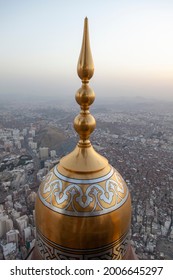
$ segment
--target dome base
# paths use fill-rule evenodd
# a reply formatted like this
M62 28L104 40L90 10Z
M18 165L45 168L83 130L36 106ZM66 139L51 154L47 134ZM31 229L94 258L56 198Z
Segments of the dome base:
M39 247L35 246L28 255L26 259L29 260L44 260L39 252L38 248ZM134 249L130 244L126 252L126 253L122 259L125 260L138 260L138 258L136 254L135 253ZM108 260L106 257L105 259L101 259L104 260Z

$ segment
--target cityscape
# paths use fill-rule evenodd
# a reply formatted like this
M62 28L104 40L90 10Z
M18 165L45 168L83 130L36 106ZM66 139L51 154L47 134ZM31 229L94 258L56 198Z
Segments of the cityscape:
M114 166L122 175L131 193L132 207L131 243L139 259L173 259L173 138L173 103L157 102L138 98L128 103L121 101L106 105L96 104L91 111L97 122L96 128L91 137L92 145L99 153L108 158L110 164ZM52 167L59 162L60 158L70 152L77 145L78 138L73 127L73 119L78 112L78 108L67 103L53 102L33 102L27 103L23 101L4 103L0 106L0 260L26 259L29 252L34 247L36 235L35 220L35 203L38 187L45 176Z

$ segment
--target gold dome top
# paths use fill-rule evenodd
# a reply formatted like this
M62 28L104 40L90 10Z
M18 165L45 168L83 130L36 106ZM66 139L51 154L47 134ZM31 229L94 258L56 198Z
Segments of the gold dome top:
M49 172L39 188L36 204L37 249L41 258L46 259L125 259L129 246L128 234L131 220L131 204L129 191L121 175L109 164L107 159L102 156L95 151L90 142L90 135L95 128L96 124L94 117L90 114L89 107L94 101L95 97L94 91L88 86L89 80L93 75L94 71L93 61L90 48L88 26L88 19L85 18L84 26L83 41L78 63L77 72L83 84L76 94L76 101L80 105L81 111L74 121L74 128L79 135L80 139L75 149L69 154L61 159L59 164Z

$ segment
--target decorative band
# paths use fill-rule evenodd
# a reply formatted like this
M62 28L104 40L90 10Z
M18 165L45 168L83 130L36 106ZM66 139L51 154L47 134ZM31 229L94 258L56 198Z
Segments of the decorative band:
M93 249L88 249L78 250L61 246L60 246L49 240L45 237L39 232L37 230L37 243L36 243L40 254L43 259L52 260L58 259L59 260L110 260L114 260L123 259L127 251L129 244L129 237L128 233L124 234L120 239L112 243L102 247Z
M128 189L124 181L118 172L110 173L102 178L102 179L109 178L100 183L96 183L85 185L85 186L74 183L69 183L65 182L52 171L48 173L48 174L40 187L38 192L40 199L45 206L58 213L70 216L96 216L109 213L116 210L123 205L126 201L128 197L129 193ZM88 182L90 180L83 180ZM112 174L111 178L110 174Z
M91 179L85 180L87 179L76 179L67 177L63 175L58 171L56 165L54 168L54 174L60 179L66 182L72 183L75 184L94 184L104 181L108 179L112 176L114 172L114 171L112 167L110 171L107 175L97 178Z

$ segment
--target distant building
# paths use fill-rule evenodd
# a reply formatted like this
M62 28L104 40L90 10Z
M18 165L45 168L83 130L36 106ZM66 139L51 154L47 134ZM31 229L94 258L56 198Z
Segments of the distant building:
M6 228L6 222L8 219L8 215L4 215L0 217L0 238L4 236L2 235L5 235L7 231Z
M29 145L32 150L36 150L37 148L37 142L29 142Z
M11 219L7 219L6 222L6 232L7 232L13 229L13 221Z
M8 141L8 140L4 142L4 147L5 151L10 152L12 152L13 146L13 142L12 141Z
M13 220L14 221L20 217L20 212L19 212L14 209L13 209L11 213L11 216Z
M30 131L29 129L29 134L33 137L35 137L35 131L36 130L32 129Z
M37 173L37 179L40 183L44 177L47 173L47 169L45 168L40 169Z
M14 253L16 252L17 248L16 243L10 242L12 243L6 243L8 244L4 245L1 244L3 251L4 258L6 259L9 254Z
M22 206L19 202L15 202L14 205L14 209L17 211L21 211L22 210Z
M13 129L13 137L18 138L20 133L20 130L18 129Z
M31 237L31 227L28 227L24 229L24 237L25 241L29 240Z
M21 149L21 142L18 140L15 141L15 146L19 149Z
M17 244L18 247L18 241L19 231L17 230L11 230L7 232L6 235L7 243L11 243L12 242Z
M27 128L24 128L22 131L23 136L26 136L27 134Z
M52 161L50 160L46 160L44 163L44 167L49 170L53 167Z
M44 160L48 158L49 156L49 148L47 147L42 147L40 148L39 149L39 156L41 160Z
M52 150L51 149L50 154L51 159L52 157L56 157L56 150Z
M26 227L27 229L28 223L28 216L26 215L24 215L22 216L17 219L16 220L17 225L20 233L23 235L23 232Z

